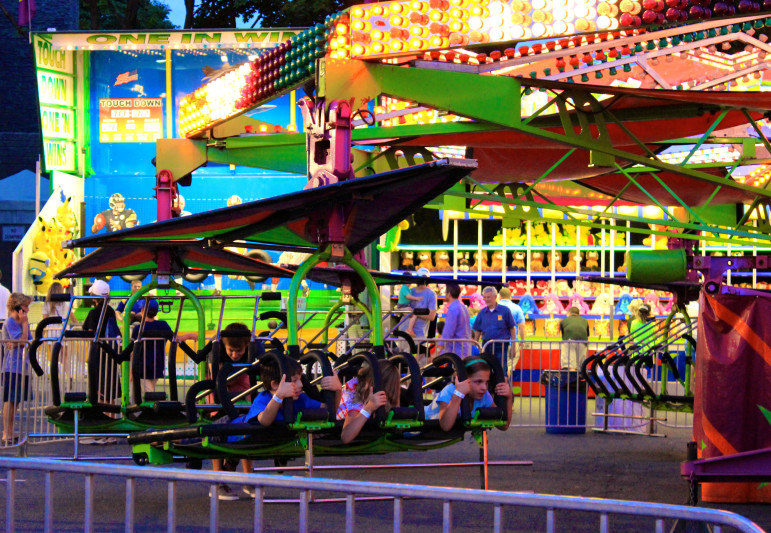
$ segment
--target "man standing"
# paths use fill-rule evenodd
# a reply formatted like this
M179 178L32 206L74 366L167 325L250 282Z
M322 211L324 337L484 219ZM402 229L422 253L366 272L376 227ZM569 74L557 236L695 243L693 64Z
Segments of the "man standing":
M508 308L497 303L497 292L494 287L484 287L482 294L487 307L480 310L476 317L473 327L475 341L482 338L482 345L490 341L509 341L517 335L516 324L512 315ZM504 371L504 375L508 377L507 358L509 342L494 342L492 346L492 353L498 358Z
M6 307L7 301L10 296L10 291L0 283L0 320L5 320L7 317L7 311ZM2 271L0 271L0 281L2 281Z
M563 341L581 341L579 342L562 342L560 352L560 364L561 368L574 370L578 369L581 364L585 359L587 351L587 343L589 336L589 324L587 320L580 316L580 310L574 306L567 309L567 316L560 323L559 327Z
M471 355L471 344L468 342L451 342L458 339L470 339L472 335L471 330L469 310L466 306L460 299L461 290L459 286L455 283L446 285L446 301L448 302L445 320L444 328L442 332L442 341L438 343L441 348L441 353L453 353L463 358Z
M499 304L508 308L512 314L515 322L516 335L514 336L514 340L524 341L526 337L525 329L524 325L525 321L524 313L520 306L511 300L511 290L507 287L502 287L498 293L499 299Z
M139 322L140 321L145 302L145 298L141 298L134 303L130 312L131 319L131 323ZM119 303L116 309L117 319L121 324L123 320L123 314L125 310L125 306L128 300L124 300ZM142 281L138 280L133 280L131 283L131 293L132 295L139 291L142 287ZM154 299L150 301L155 301Z
M525 326L525 317L522 308L517 304L511 300L511 290L507 287L502 287L498 294L499 300L499 304L508 308L514 318L516 334L512 340L524 341L526 337ZM508 356L508 365L513 371L519 359L520 351L523 345L520 343L512 343L511 349Z
M428 280L430 273L427 268L419 268L417 274L416 287L411 290L411 294L419 298L419 300L413 300L413 309L429 309L429 315L415 316L415 324L410 324L408 333L417 338L426 338L428 324L436 318L437 302L437 297L433 290L428 287Z

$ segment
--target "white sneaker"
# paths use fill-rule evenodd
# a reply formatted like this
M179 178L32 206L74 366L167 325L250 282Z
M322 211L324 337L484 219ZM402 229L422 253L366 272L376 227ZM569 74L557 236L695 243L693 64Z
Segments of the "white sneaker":
M240 499L236 494L235 495L227 484L217 485L217 498L221 501L232 501ZM210 488L209 497L213 497L213 495Z
M255 487L247 485L242 486L242 490L249 498L254 499L255 499L256 495Z

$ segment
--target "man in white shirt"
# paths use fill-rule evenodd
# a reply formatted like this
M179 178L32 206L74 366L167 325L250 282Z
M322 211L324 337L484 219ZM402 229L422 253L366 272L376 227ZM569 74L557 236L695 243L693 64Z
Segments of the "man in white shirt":
M6 310L7 301L10 295L10 291L4 286L0 282L0 320L5 320L7 317L7 308ZM2 281L2 271L0 271L0 281Z

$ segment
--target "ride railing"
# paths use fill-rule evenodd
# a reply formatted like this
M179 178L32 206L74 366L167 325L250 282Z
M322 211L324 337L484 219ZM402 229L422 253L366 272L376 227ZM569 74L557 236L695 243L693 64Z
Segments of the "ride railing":
M3 341L0 347L3 364L10 363L10 358L19 358L23 363L17 368L20 372L8 373L10 366L4 366L0 386L0 395L8 409L8 418L3 417L3 423L10 427L3 427L3 434L7 437L0 440L0 448L15 448L20 450L31 441L30 435L52 433L56 428L50 423L44 409L52 404L50 368L53 344L53 339L47 339L37 347L36 358L44 371L41 376L35 372L29 362L31 344L23 341ZM65 392L85 390L87 381L87 365L90 343L82 339L69 339L60 351L58 364L61 388Z
M312 530L318 519L329 520L329 513L309 504L317 494L342 496L346 512L339 514L339 529L348 532L371 530L373 522L356 511L357 497L392 498L393 502L368 503L368 510L374 505L390 506L394 532L401 532L409 516L414 512L420 512L422 528L442 525L442 531L462 530L480 525L474 521L481 515L492 532L535 528L550 533L561 531L575 531L578 524L585 525L583 529L604 532L612 530L669 530L676 525L718 531L726 528L745 533L763 533L763 529L748 519L727 511L676 505L587 498L358 481L144 467L84 462L0 458L0 469L5 470L6 484L4 514L5 531L11 533L24 523L37 523L43 517L42 529L46 532L55 531L64 519L71 528L77 508L82 508L83 531L90 532L115 527L115 515L96 514L100 508L104 514L114 510L114 505L99 508L95 503L95 485L105 477L122 479L125 490L124 531L133 531L136 526L163 528L163 517L143 518L141 524L137 523L138 480L142 480L142 497L166 498L167 506L165 529L170 532L191 527L200 528L200 516L187 510L183 515L177 504L197 486L209 486L209 531L219 531L222 522L216 488L218 484L253 487L255 493L254 512L228 516L228 526L261 532L269 529L268 521L271 511L266 501L274 493L297 495L297 531L304 533ZM66 518L58 518L53 505L55 480L60 476L84 476L83 496L71 495ZM17 479L20 472L27 474L42 473L44 482L25 485L24 505L17 505ZM295 525L283 522L284 527L295 530ZM25 493L38 490L42 495ZM282 513L283 521L291 514Z
M606 349L610 342L562 341L527 341L490 341L480 348L506 358L507 374L512 384L514 399L511 427L542 427L571 429L577 427L618 430L650 434L656 433L658 424L672 428L692 428L692 415L686 412L658 410L643 402L615 399L609 402L595 396L582 380L577 370L585 358ZM662 374L667 368L655 364L648 372L648 379L655 390L660 390ZM432 354L421 351L420 347L432 346L440 341L433 339L415 339L419 360ZM685 341L671 343L668 347L671 354L676 358L686 350ZM682 391L683 386L670 380L667 386L670 392ZM480 349L479 343L466 339L474 351ZM547 396L555 403L547 407ZM557 419L549 416L557 410Z

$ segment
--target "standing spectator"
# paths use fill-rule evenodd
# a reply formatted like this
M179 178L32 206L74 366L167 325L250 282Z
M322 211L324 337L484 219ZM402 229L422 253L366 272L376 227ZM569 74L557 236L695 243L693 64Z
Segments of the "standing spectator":
M0 282L0 320L6 320L7 316L6 304L10 296L10 291L4 286ZM2 271L0 271L0 281L2 281Z
M55 317L61 317L63 321L67 318L67 314L69 310L70 304L65 301L53 302L53 295L65 293L64 289L60 282L52 282L46 296L46 300L42 308L42 318ZM73 311L72 315L69 318L69 322L77 326L78 322Z
M525 316L521 307L511 300L511 290L507 287L502 287L498 294L499 300L499 304L508 308L512 314L515 324L516 335L512 339L514 340L525 341L526 337L525 324ZM522 344L514 342L512 345L508 355L508 366L513 372L518 361Z
M29 393L29 364L24 356L24 344L10 342L5 344L5 352L3 360L3 421L2 444L15 444L14 427L15 414L19 403L26 400ZM31 298L21 293L12 293L6 303L7 316L2 329L2 339L9 341L28 341L32 339L28 317Z
M511 292L509 288L503 286L498 293L499 299L499 304L508 308L512 314L515 322L516 335L512 339L523 341L526 339L526 334L524 325L525 321L524 313L521 307L511 300Z
M140 324L135 325L132 331L131 338L137 341L141 328L143 340L141 347L132 357L131 365L132 371L132 376L140 376L142 392L155 392L157 380L164 376L166 359L166 339L153 339L153 333L164 333L170 336L174 333L170 326L165 320L157 319L160 304L155 300L150 300L147 311L144 325ZM176 340L180 342L197 339L197 333L178 334Z
M510 310L497 302L497 292L494 287L489 286L484 288L482 293L486 306L479 311L472 327L475 341L481 339L483 345L490 341L509 341L516 338L517 332L516 324ZM492 352L500 362L504 371L504 375L508 376L507 362L509 347L509 342L497 342L492 344Z
M130 312L131 318L131 323L139 322L141 319L142 310L145 303L145 299L141 298L134 303ZM123 315L125 308L125 306L128 300L124 300L119 303L116 309L117 314L117 318L121 323L123 320ZM141 289L142 285L141 280L133 280L131 283L131 294L133 295Z
M580 311L578 307L572 306L567 311L567 316L560 323L559 327L563 341L582 341L580 342L562 342L560 349L560 366L564 369L577 370L586 357L587 349L587 343L589 336L589 324L587 320L580 316Z
M90 310L83 324L83 330L96 333L103 306L107 306L98 334L98 338L112 338L120 335L120 331L117 325L115 311L108 305L110 293L110 287L104 280L96 279L88 291L94 298L95 307ZM121 395L120 375L117 363L102 350L95 357L90 358L88 366L89 379L97 379L97 387L98 401L110 403Z
M396 309L407 310L412 309L412 300L416 298L411 294L411 288L409 283L403 283L400 287L398 294L398 298L397 302ZM410 276L413 274L406 272L403 274L406 276Z
M463 358L467 357L471 355L471 344L468 342L452 342L457 339L469 339L472 337L470 315L468 308L460 299L460 295L461 291L459 286L455 283L446 285L446 300L448 304L445 316L444 328L442 332L442 340L439 344L442 353L453 353Z
M415 316L408 327L407 333L414 337L421 338L426 338L428 324L436 318L437 306L437 297L433 290L428 287L428 280L430 273L427 268L421 268L417 270L418 277L416 287L412 289L411 295L420 298L417 300L413 300L413 309L429 309L429 315Z
M634 334L633 341L647 350L652 345L656 334L656 327L648 324L652 321L651 312L651 307L647 304L641 304L637 311L637 317L630 322L630 333ZM635 333L639 330L639 333Z

